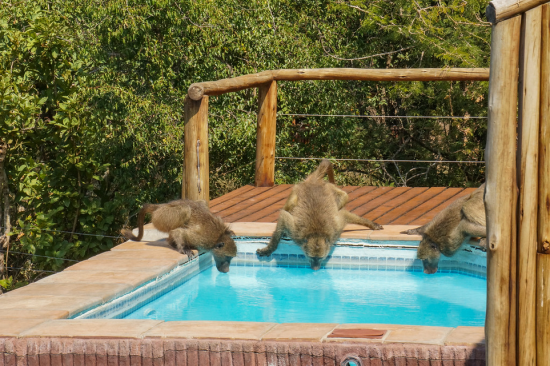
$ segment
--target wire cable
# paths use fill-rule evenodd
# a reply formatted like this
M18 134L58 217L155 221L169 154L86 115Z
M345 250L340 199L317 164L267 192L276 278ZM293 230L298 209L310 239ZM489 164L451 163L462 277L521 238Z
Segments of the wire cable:
M406 160L384 159L349 159L341 158L343 159L333 158L324 158L290 157L275 157L275 159L301 160L321 160L326 159L338 161L351 161L374 162L385 162L402 163L406 162L419 163L465 163L480 164L484 164L486 161L461 161L439 160Z
M122 237L122 235L116 236L112 236L100 234L91 234L75 232L64 231L48 229L39 229L37 230L44 231L54 232L72 234L76 235L89 236L98 236L102 237L113 238L117 239ZM4 229L4 227L0 226L1 229Z
M57 271L39 270L27 268L17 267L7 267L7 269L16 270L27 270L37 272L55 273L59 273Z
M75 262L79 262L81 261L71 259L67 259L58 257L54 257L48 256L38 255L30 253L19 252L10 250L9 253L12 254L19 254L31 256L35 257L39 257L52 259L56 259L67 261ZM5 253L9 251L2 249L1 250L0 248L0 252Z
M315 114L277 114L277 116L289 116L312 117L338 117L361 118L398 118L421 119L467 119L465 120L472 119L486 119L489 117L477 116L417 116L393 116L377 115L373 116L367 115L337 115Z

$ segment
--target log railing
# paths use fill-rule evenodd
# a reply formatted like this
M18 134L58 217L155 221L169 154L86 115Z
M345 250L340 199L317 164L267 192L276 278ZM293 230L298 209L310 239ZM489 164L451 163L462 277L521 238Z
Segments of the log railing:
M550 69L550 5L547 0L492 0L487 9L487 18L493 23L488 108L488 137L486 149L487 170L485 199L487 219L487 280L486 351L488 365L550 366Z
M275 150L277 98L277 81L332 80L389 81L489 81L489 69L484 68L412 69L362 69L342 68L340 69L296 69L265 71L260 73L209 82L195 83L190 86L185 101L185 132L184 136L185 150L182 196L187 198L209 200L208 131L208 96L224 94L250 88L259 88L255 177L255 184L262 187L274 185Z

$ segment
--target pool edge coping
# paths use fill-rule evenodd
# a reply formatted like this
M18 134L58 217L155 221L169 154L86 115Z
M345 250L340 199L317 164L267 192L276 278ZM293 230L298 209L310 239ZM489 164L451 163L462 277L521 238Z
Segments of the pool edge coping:
M7 309L12 309L12 317L0 330L0 338L28 338L32 337L77 338L105 338L108 334L102 334L105 330L105 324L112 319L98 320L84 320L88 322L97 322L97 334L79 333L76 319L52 319L51 316L60 318L59 313L67 310L65 317L72 315L85 308L98 303L97 292L94 296L81 296L82 303L63 306L58 304L49 310L57 314L42 318L38 317L29 322L29 314L38 309L29 306L22 308L19 301L19 316L17 316L17 308L10 308L0 301L0 313ZM338 326L355 327L363 326L369 328L375 325L343 324L335 324L334 329L321 335L306 336L297 334L280 337L280 341L334 343L343 342L389 344L395 343L434 344L445 346L448 338L452 339L452 343L467 346L479 346L481 341L479 335L483 333L483 327L434 327L399 325L384 325L384 327L399 327L389 331L383 341L357 338L353 339L347 338L327 340L326 336ZM134 255L142 256L144 250L148 250L147 257L165 265L153 267L150 271L156 273L156 277L163 275L177 266L188 261L187 257L174 252L174 260L166 259L166 250L172 250L165 243L137 242L126 242L113 248L107 253L114 252L119 254L108 255L109 260L94 257L80 263L86 263L81 271L100 272L113 263L127 263L127 268L131 268ZM342 238L353 238L379 240L419 240L420 236L410 236L399 232L416 226L398 226L386 225L383 231L375 231L352 227L343 233ZM275 224L269 223L233 223L232 228L238 236L259 237L270 236ZM0 299L18 299L31 304L35 301L54 304L56 300L60 300L59 296L69 296L51 294L39 296L19 295L15 289L7 298L2 295ZM132 332L124 334L121 328L120 337L114 338L148 339L146 333ZM61 323L66 323L68 327L66 334L52 332L48 333L48 327L55 327ZM319 323L302 323L300 331L304 334ZM125 320L127 327L139 329L141 320ZM89 283L84 281L68 282L48 281L53 284L80 283L84 292ZM440 336L427 335L428 328L442 328ZM206 339L189 334L185 336L181 335L175 338L194 339ZM295 323L276 323L273 329L287 327ZM191 323L189 322L167 322L161 321L153 327L163 327L162 324L175 323ZM100 298L106 303L114 294L105 294ZM208 339L238 339L239 335L235 337L223 338L208 337ZM136 275L138 271L129 270L128 276ZM80 271L71 267L60 273L71 271ZM47 311L48 306L41 306L38 310ZM250 322L239 322L244 328ZM84 328L89 329L93 323L88 323ZM389 337L392 332L401 336ZM239 327L235 326L234 330L239 334ZM40 330L44 331L43 335L36 334ZM263 341L265 337L253 339ZM471 328L469 333L463 328ZM93 270L94 265L101 269ZM477 335L473 340L472 333ZM128 291L134 288L128 286ZM108 282L114 284L118 282Z

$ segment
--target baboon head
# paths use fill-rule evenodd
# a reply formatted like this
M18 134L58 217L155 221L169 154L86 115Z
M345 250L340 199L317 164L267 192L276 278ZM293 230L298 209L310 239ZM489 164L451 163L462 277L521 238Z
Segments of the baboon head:
M232 236L236 235L229 229L227 227L226 229L219 238L216 243L212 251L216 264L216 268L221 272L225 273L229 272L230 263L231 259L237 255L237 248Z
M417 258L422 260L424 269L424 273L428 274L432 274L437 272L439 259L441 254L440 247L439 245L430 239L427 235L423 235L417 251Z
M303 247L303 251L308 258L312 269L316 270L320 269L322 262L328 255L330 251L330 243L328 243L326 237L322 236L313 236L309 237L307 241Z

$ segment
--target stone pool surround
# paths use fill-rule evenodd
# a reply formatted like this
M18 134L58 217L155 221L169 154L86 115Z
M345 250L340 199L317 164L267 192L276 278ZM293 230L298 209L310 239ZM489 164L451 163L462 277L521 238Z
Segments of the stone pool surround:
M126 242L90 259L76 264L59 273L22 288L0 296L0 366L15 365L126 365L339 365L347 356L353 356L366 365L485 365L484 327L460 327L456 328L374 324L319 324L189 321L170 321L115 319L66 319L91 307L101 304L130 291L137 286L168 272L178 265L188 261L188 257L171 250L164 241L149 242ZM411 226L387 226L383 231L372 231L349 224L342 238L377 240L418 240L420 236L408 236L399 233ZM275 223L233 223L232 228L238 236L261 237L272 235ZM387 331L381 339L326 338L333 329L382 329ZM149 226L145 239L158 239L159 233Z

